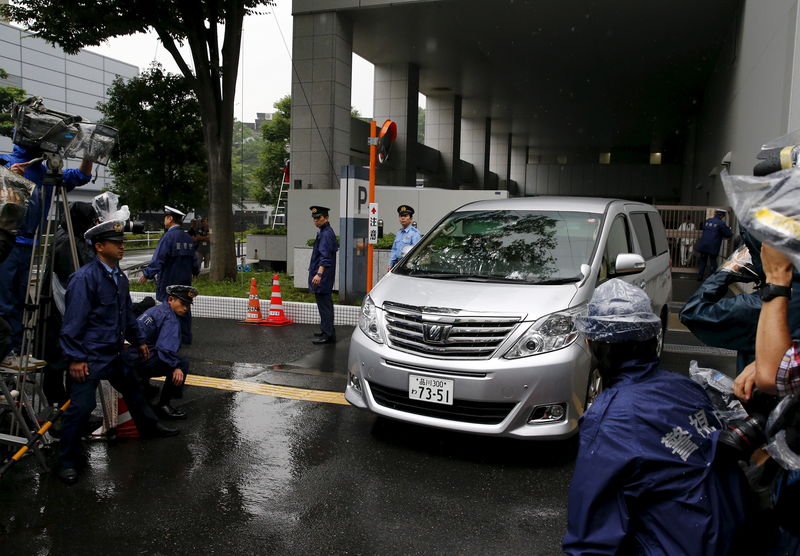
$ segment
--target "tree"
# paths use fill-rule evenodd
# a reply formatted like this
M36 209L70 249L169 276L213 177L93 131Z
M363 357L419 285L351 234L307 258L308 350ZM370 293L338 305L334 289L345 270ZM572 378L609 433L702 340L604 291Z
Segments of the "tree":
M117 76L110 88L107 101L97 106L104 115L103 122L119 130L118 142L110 166L114 176L114 190L133 211L161 210L165 203L185 211L207 206L207 158L197 99L183 76L168 73L155 63L140 75L126 81Z
M262 204L276 204L283 173L285 162L289 157L288 151L291 123L291 95L286 95L274 103L275 112L270 120L262 124L261 131L263 143L257 175L261 187L254 197Z
M23 25L48 42L57 44L68 53L75 54L84 46L100 44L108 38L153 30L157 33L164 47L173 57L198 99L208 157L208 191L212 232L211 280L234 278L236 273L232 217L231 150L233 131L233 108L239 61L243 20L245 14L254 13L259 6L274 5L274 0L16 0L13 5L0 6L0 14ZM178 49L186 43L191 53L191 60L186 60Z
M25 98L26 94L24 90L13 86L0 86L0 135L10 137L13 128L13 124L10 113L14 105ZM0 68L0 79L7 79L8 75L6 71Z

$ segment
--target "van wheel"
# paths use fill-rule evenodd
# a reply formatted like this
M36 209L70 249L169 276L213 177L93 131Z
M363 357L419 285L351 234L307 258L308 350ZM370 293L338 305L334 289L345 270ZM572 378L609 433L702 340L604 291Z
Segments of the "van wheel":
M589 408L603 390L602 380L598 369L594 368L590 373L589 376L585 401L584 406L584 412L589 409Z

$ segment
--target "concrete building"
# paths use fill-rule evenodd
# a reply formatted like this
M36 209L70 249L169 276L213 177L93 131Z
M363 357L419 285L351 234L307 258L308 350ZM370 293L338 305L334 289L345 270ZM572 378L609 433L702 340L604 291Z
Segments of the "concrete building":
M379 123L388 118L398 122L399 134L390 161L378 173L379 184L413 187L420 179L427 185L452 188L506 189L513 195L557 194L618 196L660 203L725 204L718 176L721 156L732 150L732 172L750 173L760 144L800 126L800 11L797 0L710 0L698 3L687 0L657 3L623 0L611 2L535 0L293 0L292 162L294 188L336 189L341 165L365 163L367 127L350 116L352 52L374 63L374 117ZM416 142L418 91L427 96L424 144Z
M139 67L84 50L76 55L70 55L19 28L0 22L0 67L8 73L8 79L0 79L0 85L21 87L29 95L41 96L47 108L79 115L90 121L98 121L102 115L97 109L97 103L106 100L107 91L116 76L129 78L139 74ZM114 177L104 166L96 166L97 180L76 189L70 196L70 200L89 200L109 184ZM0 152L9 152L13 147L10 138L0 137ZM78 161L69 160L66 167L77 167Z

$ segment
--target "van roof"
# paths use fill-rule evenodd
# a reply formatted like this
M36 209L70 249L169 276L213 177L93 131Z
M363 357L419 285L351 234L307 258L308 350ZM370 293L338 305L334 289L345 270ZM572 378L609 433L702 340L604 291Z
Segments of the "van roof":
M611 198L591 197L556 196L536 196L534 197L523 197L477 201L465 205L455 210L458 211L487 210L533 210L586 212L603 214L612 203L619 203L627 205L636 205L644 209L655 210L652 206L644 203Z

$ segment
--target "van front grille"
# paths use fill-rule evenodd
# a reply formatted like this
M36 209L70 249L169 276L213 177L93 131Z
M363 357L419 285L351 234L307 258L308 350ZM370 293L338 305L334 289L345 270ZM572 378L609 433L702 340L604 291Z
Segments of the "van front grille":
M491 425L501 423L517 404L513 402L481 402L455 399L452 405L445 405L410 399L407 391L382 386L369 382L369 388L375 401L381 406L409 413L437 418L470 423Z
M458 311L443 309L438 312L427 312L418 307L387 303L384 305L386 326L390 344L395 349L428 356L451 359L487 359L491 357L499 345L505 340L521 319L517 316L506 316L462 315Z

